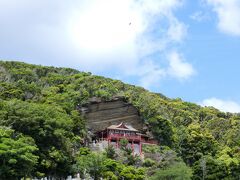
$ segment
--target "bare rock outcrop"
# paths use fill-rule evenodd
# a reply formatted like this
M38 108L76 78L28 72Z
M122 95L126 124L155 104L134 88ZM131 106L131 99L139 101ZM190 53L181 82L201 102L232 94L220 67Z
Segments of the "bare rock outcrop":
M108 101L104 101L98 98L93 98L89 100L89 103L81 107L80 109L86 120L87 126L92 132L96 132L97 131L102 130L111 125L121 124L119 123L123 122L130 125L139 130L143 130L143 121L142 121L138 111L133 105L129 103L122 97L115 97Z

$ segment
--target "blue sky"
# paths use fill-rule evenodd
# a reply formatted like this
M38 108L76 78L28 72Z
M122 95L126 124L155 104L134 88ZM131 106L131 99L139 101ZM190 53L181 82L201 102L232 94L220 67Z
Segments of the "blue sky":
M240 76L240 0L122 0L74 0L70 1L58 0L0 0L0 60L15 60L29 63L45 65L69 67L84 71L89 71L95 74L122 80L127 83L138 85L155 92L159 92L171 98L179 97L184 100L197 103L206 106L213 106L224 111L240 112L240 84L237 80Z

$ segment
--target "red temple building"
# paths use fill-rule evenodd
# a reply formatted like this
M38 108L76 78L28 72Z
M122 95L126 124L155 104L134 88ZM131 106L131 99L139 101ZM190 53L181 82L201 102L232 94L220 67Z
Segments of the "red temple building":
M127 139L129 143L127 147L131 148L134 154L142 154L142 144L156 144L158 143L154 140L151 140L150 137L144 134L142 134L137 130L131 126L123 123L118 124L120 125L112 125L103 130L98 132L97 135L99 139L103 141L104 140L108 141L108 145L110 145L110 144L117 148L119 148L120 145L119 142L121 139Z

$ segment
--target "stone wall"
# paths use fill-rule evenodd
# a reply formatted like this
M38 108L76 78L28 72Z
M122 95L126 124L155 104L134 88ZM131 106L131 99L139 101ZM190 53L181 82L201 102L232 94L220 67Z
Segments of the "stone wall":
M116 98L110 101L102 101L98 99L92 100L88 104L81 108L81 110L84 115L86 120L87 126L92 132L94 132L105 129L107 127L114 124L115 125L119 124L122 122L126 123L127 125L131 125L135 128L139 130L142 130L143 126L143 124L138 112L138 110L132 105L128 103L122 98Z

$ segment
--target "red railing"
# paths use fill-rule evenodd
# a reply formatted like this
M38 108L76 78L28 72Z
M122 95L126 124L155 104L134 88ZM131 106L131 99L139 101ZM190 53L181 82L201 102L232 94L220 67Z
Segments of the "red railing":
M112 138L116 139L114 138L119 139L124 138L134 140L141 140L141 136L134 135L120 134L111 134L107 136L112 139Z
M137 140L143 142L141 143L150 144L157 144L159 143L155 140L146 140L139 135L135 135L119 134L109 134L107 138L108 139L121 139L125 138L129 140Z

